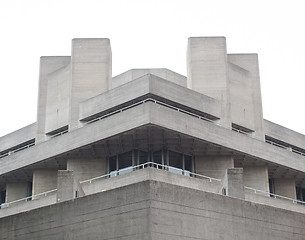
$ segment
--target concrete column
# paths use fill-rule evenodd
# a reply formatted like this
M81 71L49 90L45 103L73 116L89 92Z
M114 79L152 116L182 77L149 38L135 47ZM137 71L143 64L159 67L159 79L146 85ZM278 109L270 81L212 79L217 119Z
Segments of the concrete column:
M258 56L257 54L228 54L228 72L230 87L231 116L232 123L236 124L254 131L252 134L259 138L264 139L263 122L263 118L262 101L261 92L259 71Z
M225 177L223 181L224 187L226 190L226 195L237 198L244 199L245 199L244 187L243 178L243 169L241 168L230 168L232 169L227 169Z
M79 103L84 100L88 99L111 89L112 67L112 56L110 43L109 39L103 38L105 39L73 39L72 44L71 69L72 73L71 77L72 79L70 92L71 96L71 108L69 125L69 129L73 129L79 127Z
M41 193L55 189L56 189L57 185L57 169L35 169L33 172L33 185L32 194L34 195L40 193ZM39 198L40 197L36 197L35 199Z
M70 200L74 198L74 178L73 171L61 170L58 171L57 180L57 202L60 202Z
M193 37L188 39L187 58L187 84L189 88L221 101L221 124L231 128L230 105L230 101L229 80L227 74L227 60L226 39L223 37Z
M6 188L6 203L10 202L30 196L29 195L29 193L28 182L15 182L13 183L7 183Z
M74 172L74 176L77 181L81 181L90 179L99 176L106 174L106 159L104 158L93 159L87 158L89 159L69 159L67 162L67 170L70 170Z
M291 178L275 178L274 181L274 186L275 194L276 194L291 198L296 199L296 190L295 179Z
M70 64L70 57L41 57L40 60L39 84L38 96L37 115L37 128L36 143L38 143L46 140L46 128L47 114L48 110L47 103L48 93L53 95L57 93L51 93L48 84L53 77L58 75L57 71ZM56 115L57 111L53 112L53 114ZM69 94L69 92L66 93Z
M195 156L195 164L196 170L195 168L196 173L200 174L219 179L223 179L225 175L228 168L233 168L234 166L234 160L232 157L228 156Z
M264 191L269 192L269 183L268 172L268 168L264 166L244 166L243 168L244 180L244 184L245 186L253 188Z

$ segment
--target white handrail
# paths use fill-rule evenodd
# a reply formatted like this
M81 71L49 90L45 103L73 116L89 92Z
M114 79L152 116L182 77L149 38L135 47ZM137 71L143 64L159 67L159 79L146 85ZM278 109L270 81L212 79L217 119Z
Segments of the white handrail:
M291 201L294 203L299 203L305 205L305 202L303 201L291 198L276 194L262 190L257 189L245 186L244 187L244 188L252 191L256 194L265 195L267 195L271 197L282 199L286 200Z
M35 145L35 143L31 143L27 145L19 148L17 149L12 150L5 153L1 155L0 154L0 158L10 155L12 153L14 153L30 147Z
M104 178L108 178L114 175L115 176L121 175L120 174L120 170L121 172L125 171L142 169L148 167L154 167L158 169L161 169L169 171L170 170L175 170L183 173L186 171L184 170L167 165L160 164L153 162L147 162L145 163L134 166L132 166L119 170L118 170L113 173L111 173L96 177L86 180L80 182L80 184L89 183L91 183L96 180ZM210 182L214 181L221 182L221 180L203 175L191 172L188 173L192 176L195 176L199 178L207 179Z
M16 200L6 203L2 203L1 206L1 208L5 208L11 206L9 205L14 204L20 202L26 202L30 200L35 200L36 197L43 196L47 196L49 194L57 191L57 189L53 189L51 190L37 194L23 198Z

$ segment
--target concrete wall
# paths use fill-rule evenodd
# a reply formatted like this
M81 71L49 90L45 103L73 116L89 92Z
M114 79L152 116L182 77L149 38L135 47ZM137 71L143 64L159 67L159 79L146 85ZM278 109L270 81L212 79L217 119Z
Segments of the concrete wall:
M187 82L188 88L190 88L201 93L219 100L222 104L221 113L221 122L228 127L231 127L230 107L230 101L229 80L227 76L227 60L226 39L223 37L193 37L188 39L187 56Z
M0 137L0 152L11 148L16 146L20 144L28 141L32 139L35 139L36 135L36 123L34 123L27 126L13 132L2 137Z
M272 122L264 119L264 128L265 134L271 137L287 143L301 148L304 149L305 149L305 135L299 133L287 128Z
M27 197L29 194L28 182L12 182L6 184L6 201L7 203L10 202Z
M234 167L234 160L232 157L228 156L218 156L220 157L212 156L195 156L195 167L196 173L215 178L219 179L223 179L226 173L226 170Z
M251 239L276 240L280 239L301 240L305 234L304 226L305 222L305 215L303 214L248 202L234 198L154 181L143 182L80 198L72 201L68 201L35 210L6 217L0 219L0 235L3 240L12 239L18 240L53 239L148 239L176 239L212 239L216 240Z
M52 129L57 127L58 123L63 123L65 114L64 110L66 107L57 105L60 103L65 103L66 95L69 92L63 92L61 88L62 83L61 80L61 76L64 77L63 83L65 84L67 80L67 67L70 63L71 59L68 55L67 57L41 57L40 60L39 85L38 94L37 117L37 129L36 142L41 142L47 139L46 132L46 127L48 122L48 130ZM48 121L48 115L46 114L51 114L51 118L55 119L59 118L59 122L55 121L54 123ZM55 103L49 102L53 99L57 99ZM60 110L60 118L57 112L58 107ZM54 92L50 92L52 88ZM48 98L48 94L52 94ZM50 82L51 86L48 85Z
M263 126L263 118L262 103L260 83L259 73L258 58L257 54L228 54L228 74L230 85L230 95L231 113L231 117L232 123L236 124L255 131L253 134L259 138L264 139Z
M92 158L89 158L85 159L69 159L67 162L67 170L69 170L73 171L74 176L76 180L81 181L90 179L98 176L105 175L106 173L106 159L104 158L100 158L96 159Z
M275 194L291 198L296 199L296 190L295 179L291 178L274 178L274 186Z
M110 90L102 94L96 96L81 103L79 113L80 111L79 119L85 119L96 114L104 112L107 110L131 101L135 99L147 98L150 95L162 98L162 102L174 102L189 108L195 109L199 112L204 112L219 118L220 116L220 103L215 99L178 85L154 75L149 74L142 77Z
M112 88L114 88L124 84L147 74L152 74L159 77L167 80L176 84L180 85L184 87L187 87L187 80L185 76L179 74L168 69L164 69L164 68L160 69L156 68L157 69L132 69L128 71L116 76L112 78Z
M71 68L72 80L70 92L71 94L71 108L69 125L69 129L77 128L79 124L79 103L106 91L111 88L112 68L112 54L109 39L72 39L72 45Z
M263 166L245 166L243 167L244 177L244 184L245 186L253 188L264 191L269 192L269 183L268 172L268 168Z
M56 189L57 185L57 169L35 169L33 172L33 182L32 195L33 195ZM40 197L35 197L38 198Z

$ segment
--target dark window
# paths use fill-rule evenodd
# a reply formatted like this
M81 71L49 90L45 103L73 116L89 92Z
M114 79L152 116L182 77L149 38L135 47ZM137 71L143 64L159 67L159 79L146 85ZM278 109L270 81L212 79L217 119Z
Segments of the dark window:
M275 194L274 181L273 179L269 179L269 187L270 197L274 197L273 193L274 194Z
M0 204L5 203L6 193L5 189L4 191L1 191L0 194Z
M184 155L184 175L190 176L190 173L193 172L193 161L192 156L186 155Z
M169 171L175 173L182 174L183 165L182 158L182 154L177 152L169 151L169 166L172 166L169 169Z
M110 177L116 176L117 174L117 163L116 165L117 160L117 156L112 156L114 157L110 157L109 160L109 169Z
M132 166L132 151L118 155L118 164L119 174L124 174L133 171Z

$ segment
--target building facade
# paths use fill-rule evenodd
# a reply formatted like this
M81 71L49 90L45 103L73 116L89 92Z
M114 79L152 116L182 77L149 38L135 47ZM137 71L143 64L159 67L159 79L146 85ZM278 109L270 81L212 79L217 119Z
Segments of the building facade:
M166 69L132 69L112 78L112 57L109 39L72 39L72 56L54 57L40 57L39 91L36 122L0 138L0 197L1 201L0 218L0 239L305 239L305 136L263 118L258 58L257 54L227 54L225 37L197 37L188 39L187 54L187 77Z

